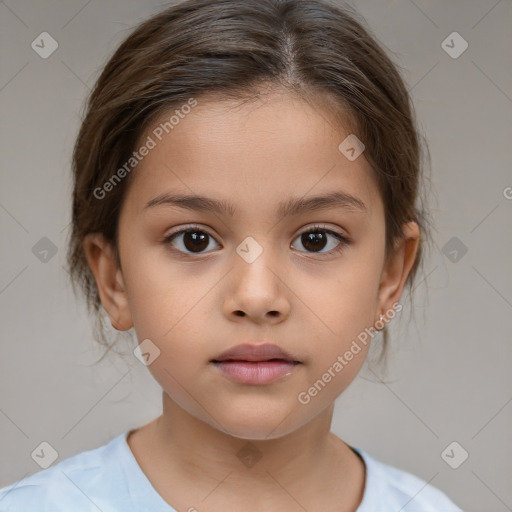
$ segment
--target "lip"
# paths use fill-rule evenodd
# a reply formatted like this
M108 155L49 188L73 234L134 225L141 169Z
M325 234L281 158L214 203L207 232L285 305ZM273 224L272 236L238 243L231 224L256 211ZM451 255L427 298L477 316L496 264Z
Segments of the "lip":
M215 363L227 361L263 362L273 360L273 359L285 361L291 363L301 363L298 360L275 344L266 343L264 344L241 344L224 351L213 359L210 361Z
M243 384L254 385L264 385L269 384L291 374L296 366L302 364L286 351L273 344L266 343L264 344L245 344L236 346L223 352L210 361L225 377L234 382Z
M214 362L213 364L225 377L234 382L249 385L264 385L269 384L287 376L291 375L295 367L301 363L275 359L268 361L251 362L247 361L236 361L228 360L220 362Z

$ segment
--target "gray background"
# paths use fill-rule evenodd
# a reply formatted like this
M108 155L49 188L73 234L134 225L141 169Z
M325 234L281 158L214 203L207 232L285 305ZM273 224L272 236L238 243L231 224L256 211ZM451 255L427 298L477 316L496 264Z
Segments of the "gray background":
M366 450L376 458L413 473L445 491L464 511L512 511L512 379L511 375L512 251L512 201L505 196L512 184L512 5L511 1L367 0L352 2L404 72L432 157L432 182L438 199L432 204L437 230L434 234L436 244L415 289L415 321L407 326L408 306L393 323L389 381L381 384L367 365L338 401L332 430L348 443ZM70 157L84 99L109 56L134 25L163 7L162 1L61 1L12 0L0 2L1 72L0 84L1 140L0 224L1 230L0 301L1 314L0 401L0 487L39 470L30 453L44 440L56 448L60 460L84 450L100 446L122 431L144 424L160 414L160 388L136 358L113 356L94 366L102 351L95 345L83 302L75 301L63 267L70 214ZM458 470L447 466L440 453L455 440L470 454ZM48 31L60 46L48 59L42 59L30 46L42 31ZM470 44L458 59L451 58L440 45L455 30ZM58 248L45 264L32 249L45 236ZM468 251L455 263L445 245L453 238Z

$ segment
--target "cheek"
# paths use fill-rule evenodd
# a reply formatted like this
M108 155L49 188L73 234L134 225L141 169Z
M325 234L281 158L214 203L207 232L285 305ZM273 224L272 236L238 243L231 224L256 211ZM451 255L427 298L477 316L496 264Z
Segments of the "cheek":
M305 313L312 323L307 328L305 324L302 332L309 333L310 341L308 351L310 362L309 372L300 390L302 394L298 396L299 402L311 410L320 411L331 403L347 388L357 375L365 360L373 338L371 328L373 324L377 286L377 278L369 272L362 272L360 276L354 271L349 277L341 278L326 282L323 291L308 295L308 303L315 304L317 314L321 321L313 317L310 312Z
M208 345L212 336L208 331L212 308L210 303L218 277L207 271L191 275L184 266L169 263L160 250L147 250L145 255L142 251L136 256L132 257L126 268L129 305L138 342L148 339L158 347L160 354L149 369L159 383L165 388L165 382L172 381L172 374L178 381L192 377L200 366L199 362L207 361L211 351Z
M186 272L182 266L170 263L170 258L165 253L165 247L151 247L139 250L136 254L131 254L123 266L130 310L136 332L144 338L165 338L179 321L187 316L199 299L205 283L198 283L193 279L184 279Z
M355 254L341 263L336 268L323 276L316 275L314 279L305 284L300 296L305 298L305 303L310 309L309 318L312 312L324 328L326 334L340 335L344 338L357 334L357 331L373 323L379 285L380 267L375 258L359 256Z
M303 308L303 318L308 322L303 324L301 331L310 335L310 342L308 353L311 363L311 373L308 386L320 380L319 385L325 384L325 389L311 391L315 394L315 407L326 406L330 400L334 400L353 380L363 364L373 337L371 329L374 321L383 252L373 248L359 246L339 262L334 269L322 276L317 275L300 292L300 297L306 297L307 308Z

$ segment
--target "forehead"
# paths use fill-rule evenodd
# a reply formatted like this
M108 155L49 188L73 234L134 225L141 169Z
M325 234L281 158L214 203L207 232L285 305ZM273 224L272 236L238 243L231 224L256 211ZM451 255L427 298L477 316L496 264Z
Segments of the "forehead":
M238 213L243 213L245 205L253 212L271 203L280 204L289 197L301 197L339 190L358 197L371 209L378 195L371 168L363 153L357 159L350 161L338 147L351 134L349 126L341 126L328 111L316 107L292 94L273 93L256 100L245 102L229 100L198 100L195 107L181 111L179 106L161 115L143 134L138 147L150 138L155 145L133 170L134 176L125 200L133 213L142 212L149 201L167 192L214 197L234 205Z

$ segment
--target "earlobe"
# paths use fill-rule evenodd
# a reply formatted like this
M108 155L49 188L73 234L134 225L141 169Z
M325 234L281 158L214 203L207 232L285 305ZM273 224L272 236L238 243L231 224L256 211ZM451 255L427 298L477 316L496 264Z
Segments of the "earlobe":
M102 304L107 313L114 328L122 331L130 329L133 325L129 308L125 286L121 270L118 266L116 261L114 249L101 233L90 233L84 238L83 245L86 256L97 285Z
M418 224L412 221L404 225L403 230L404 236L399 242L394 251L388 258L382 271L378 297L378 303L377 316L383 313L386 317L386 312L391 309L393 304L399 302L408 276L415 262L418 250L420 238L420 232Z

